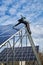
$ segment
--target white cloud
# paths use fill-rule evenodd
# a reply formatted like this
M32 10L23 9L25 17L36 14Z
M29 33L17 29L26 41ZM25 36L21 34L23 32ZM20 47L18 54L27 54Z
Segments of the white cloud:
M0 16L2 16L0 19L0 24L6 25L16 23L15 21L19 18L20 18L21 13L22 15L27 17L27 19L31 22L31 26L32 36L36 44L38 44L42 47L43 44L41 46L41 43L43 43L43 40L42 37L43 39L43 15L42 17L43 13L42 15L43 9L43 0L20 0L16 2L16 0L15 1L11 0L5 0L4 2L3 0L3 4L0 8L0 12L1 10ZM5 11L6 11L11 14L10 16L6 14L5 15ZM9 4L10 6L10 3L12 7L8 7ZM16 15L17 16L12 16L12 15ZM14 2L14 3L13 4L13 2ZM4 15L4 16L3 17L3 15ZM40 17L40 15L41 15L41 16ZM39 43L40 43L40 44L39 44Z
M33 23L30 25L32 33L33 40L36 46L38 44L41 51L43 51L42 47L43 49L43 19L42 18L38 18L40 19L36 19L38 20L34 23Z
M14 15L16 13L16 9L13 8L12 7L9 11L11 15Z
M12 4L13 0L3 0L4 5L9 6L7 5Z
M42 4L43 6L43 4L40 3L42 2L35 0L36 1L29 0L31 1L25 0L20 0L16 2L17 1L8 0L10 1L7 0L2 2L4 3L2 9L1 8L2 12L1 16L3 14L4 16L6 8L8 12L12 15L17 14L18 17L19 12L22 14L27 16L27 18L28 16L30 20L35 20L33 19L38 17L36 16L39 16L41 13L43 9ZM10 8L7 6L9 5L11 4L13 6ZM22 9L19 8L23 7L22 8ZM4 15L3 13L4 11ZM15 2L15 3L14 4L14 2ZM16 12L18 13L15 13ZM5 14L5 16L6 16L6 15ZM9 16L9 15L8 14L8 16Z
M0 25L7 25L12 24L16 24L17 20L16 17L10 18L8 16L9 20L5 20L7 21ZM13 19L13 20L12 21L12 19Z

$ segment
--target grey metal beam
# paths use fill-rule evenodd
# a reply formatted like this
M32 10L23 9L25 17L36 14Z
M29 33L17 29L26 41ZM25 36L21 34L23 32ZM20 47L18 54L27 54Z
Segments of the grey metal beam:
M42 65L39 57L36 51L34 42L33 41L31 34L30 35L28 31L26 27L27 32L29 41L32 47L34 53L36 57L38 64L38 65Z

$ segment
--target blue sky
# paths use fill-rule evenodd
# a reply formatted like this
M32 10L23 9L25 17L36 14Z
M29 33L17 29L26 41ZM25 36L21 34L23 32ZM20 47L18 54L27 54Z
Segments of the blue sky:
M34 41L36 44L39 44L41 49L43 48L43 0L0 0L0 25L6 25L11 24L15 24L20 17L20 15L21 15L25 16L30 23L32 34Z

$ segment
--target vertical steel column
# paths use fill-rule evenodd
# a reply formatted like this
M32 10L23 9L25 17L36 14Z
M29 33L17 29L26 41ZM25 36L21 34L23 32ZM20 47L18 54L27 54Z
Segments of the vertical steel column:
M27 47L27 34L26 35L26 49ZM27 33L27 31L25 28L25 33Z
M22 49L22 29L20 33L20 39L21 47ZM22 61L21 60L21 65L22 65Z
M21 48L22 46L22 29L21 32L21 37L20 35L21 39L20 37L21 41Z
M14 53L15 55L14 51L15 41L15 35L13 38L13 42L12 53L12 65L14 65Z
M27 46L27 34L26 36L26 48Z
M13 57L13 61L15 61L15 35L13 38L13 55L14 53Z
M7 44L7 65L8 65L8 52L9 54L8 49L8 41Z

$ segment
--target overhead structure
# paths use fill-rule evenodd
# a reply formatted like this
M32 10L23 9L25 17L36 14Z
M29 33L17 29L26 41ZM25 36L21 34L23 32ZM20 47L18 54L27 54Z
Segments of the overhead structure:
M0 49L2 49L2 48L4 45L7 45L7 48L6 48L6 46L4 48L7 49L7 51L5 53L7 53L7 57L4 58L7 59L7 65L8 65L8 60L10 59L8 58L9 56L8 56L10 52L8 50L12 50L12 65L15 65L13 64L13 60L15 61L14 58L15 58L15 54L16 54L15 50L17 51L20 48L20 51L17 52L24 54L25 50L24 50L24 52L22 51L24 48L22 47L22 40L24 36L26 36L26 39L27 39L27 36L28 36L28 39L29 39L32 49L33 50L35 57L37 59L38 65L41 65L40 59L37 53L34 42L34 43L31 35L30 25L29 25L29 22L28 22L25 20L25 17L21 17L21 19L18 20L18 23L15 25L0 26ZM21 44L21 48L18 46L19 48L17 50L15 49L16 42L18 42L19 39L20 39L20 44L19 45ZM22 32L22 28L25 26L25 28L26 30L25 30L25 33L23 32L24 31L24 28ZM26 41L26 49L27 51L30 51L27 49L27 40L25 40ZM4 62L4 59L2 57L0 58L0 62L2 58ZM13 42L11 42L11 44L10 44L10 40L13 40ZM10 49L9 49L8 44L10 45ZM0 54L1 55L3 54L4 55L3 53L5 52L3 51L2 54ZM28 54L28 52L27 53L25 53L28 56L27 54ZM16 41L14 40L17 39ZM23 55L20 56L22 57ZM24 60L22 59L21 61ZM11 46L13 44L13 46ZM19 25L19 24L21 24ZM18 32L20 32L18 33ZM25 58L23 57L23 58ZM28 58L29 59L29 57ZM15 37L16 37L16 38ZM18 38L18 39L17 38ZM21 52L20 51L21 51ZM4 56L3 56L4 57ZM34 58L33 59L34 59ZM25 59L26 60L26 59ZM21 65L22 65L22 64Z
M27 31L28 37L29 40L32 47L34 53L36 57L38 64L39 65L41 65L41 62L39 57L35 49L35 45L32 38L31 33L30 27L28 22L26 20L25 22L25 17L22 16L21 19L18 20L18 23L13 27L17 26L22 23L25 25Z

